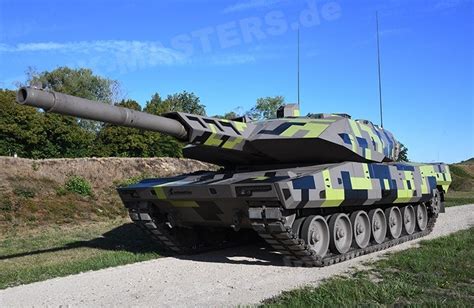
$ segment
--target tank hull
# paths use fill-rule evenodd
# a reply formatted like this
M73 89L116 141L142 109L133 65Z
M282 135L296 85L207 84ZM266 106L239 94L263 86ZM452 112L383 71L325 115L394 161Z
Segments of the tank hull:
M326 266L423 236L431 232L439 212L445 211L442 201L451 181L449 166L442 164L389 163L370 163L344 162L344 163L272 169L262 167L255 170L204 172L167 178L145 180L135 185L117 189L134 222L153 236L164 248L180 253L196 252L202 248L226 239L221 236L229 230L250 229L283 255L290 264L309 266Z
M394 204L413 204L430 201L437 188L443 195L447 190L451 181L448 165L442 164L386 163L368 163L343 162L343 163L279 169L271 169L256 171L227 171L209 172L166 178L145 180L138 184L117 189L126 207L132 207L139 203L145 202L153 204L163 215L173 217L174 222L179 226L207 225L212 226L235 226L235 216L240 216L240 227L250 227L248 216L249 207L262 206L277 206L290 213L296 210L312 210L330 212L335 209L346 210L351 207L370 207Z

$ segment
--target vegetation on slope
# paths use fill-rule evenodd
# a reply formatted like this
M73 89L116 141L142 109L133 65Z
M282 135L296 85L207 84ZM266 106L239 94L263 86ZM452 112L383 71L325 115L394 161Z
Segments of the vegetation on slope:
M65 159L33 160L17 158L0 157L0 240L3 233L15 229L28 229L46 225L58 225L91 221L107 221L125 217L127 213L117 193L115 188L125 183L130 184L137 182L145 177L164 177L213 168L211 165L187 159L169 158L111 158Z
M450 206L474 203L474 158L470 159L457 164L450 165L450 169L452 177L452 183L448 192L446 195L445 205Z

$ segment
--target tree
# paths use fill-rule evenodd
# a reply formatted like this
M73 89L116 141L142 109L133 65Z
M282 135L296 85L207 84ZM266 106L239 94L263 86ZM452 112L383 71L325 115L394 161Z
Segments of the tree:
M173 137L154 132L108 124L100 124L96 122L79 120L75 117L46 113L34 108L22 106L15 103L15 92L6 90L0 90L0 155L10 155L17 154L23 157L36 158L101 156L120 156L139 157L164 156L181 157L183 144ZM29 85L37 85L41 83L45 88L71 95L108 103L112 103L117 95L118 85L116 81L94 75L90 69L71 69L64 66L54 70L38 73L32 70L26 73ZM185 91L177 94L169 95L164 101L157 92L147 104L144 111L155 115L175 111L205 115L205 106L200 103L200 99L194 94ZM141 106L134 100L123 100L115 105L141 111Z
M60 67L51 71L46 71L39 73L30 69L27 73L27 82L30 84L36 84L41 83L45 88L59 92L92 100L94 100L111 104L118 95L120 87L118 81L106 78L93 74L93 71L85 68L73 69L66 67Z
M11 156L15 154L24 157L41 157L40 152L39 145L44 141L43 137L42 120L40 114L34 109L19 105L15 103L15 92L10 90L0 90L0 156Z
M269 119L276 118L277 111L280 106L284 105L284 96L275 96L273 97L258 98L256 104L248 113L250 117L256 120Z
M228 120L234 119L240 116L235 112L233 111L230 112L228 112L223 115L215 115L211 117L215 118L224 119L230 119Z
M43 134L44 137L39 149L41 149L41 158L65 158L86 157L91 156L95 139L95 133L92 132L81 127L76 118L68 116L64 116L48 113L41 113L43 120L42 124Z
M33 158L72 157L81 157L89 155L94 139L94 134L82 129L74 118L70 117L64 117L53 114L47 114L30 107L22 106L15 103L15 92L7 90L0 90L0 155L10 155L17 154L22 157Z
M399 154L397 161L400 162L409 162L408 155L408 150L405 146L404 144L400 143L400 147Z
M175 138L167 135L154 132L145 132L149 139L154 141L150 145L150 153L154 153L154 157L155 156L182 157L182 149L184 145L179 141ZM163 101L158 93L155 93L152 97L150 101L148 101L143 111L152 114L156 115L160 115L167 112L174 111L182 111L182 103L180 103L175 100L173 103L169 100ZM200 99L197 99L198 104Z
M182 112L195 114L200 115L206 115L205 106L200 103L200 99L194 93L190 93L186 91L176 94L168 95L166 99L162 100L158 93L154 94L151 101L147 103L147 108L150 113L157 114L161 114L167 112Z
M164 101L159 94L155 93L145 106L144 111L151 114L158 115L169 112L182 112L202 115L206 115L205 106L200 103L200 99L195 94L185 91L180 93L169 95ZM160 134L152 132L145 132L148 135L158 136L158 140L152 144L150 144L150 152L155 154L157 156L182 157L182 149L185 145L175 138L164 134Z
M139 129L109 124L105 124L100 131L97 137L96 148L95 153L99 156L126 157L146 157L153 156L157 153L150 153L149 147L152 142L150 135L146 135L144 131ZM123 100L115 106L123 107L139 111L141 111L141 107L136 101L130 100Z
M118 81L94 75L92 70L84 68L77 69L73 69L66 67L60 67L52 71L46 71L39 73L32 69L27 70L27 80L28 84L41 84L44 88L63 93L105 103L112 104L119 95L120 91L120 86ZM88 120L78 120L81 126L86 129L92 131L98 131L101 125L97 122Z
M224 114L223 118L226 119L234 119L240 116L236 113L237 112L232 111L230 112L229 112L225 114Z

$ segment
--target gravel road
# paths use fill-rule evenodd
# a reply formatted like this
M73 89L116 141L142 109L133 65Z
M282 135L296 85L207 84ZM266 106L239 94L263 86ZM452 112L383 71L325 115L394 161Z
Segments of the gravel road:
M375 253L325 268L306 268L284 267L278 255L256 246L249 246L229 249L182 258L165 258L61 278L15 287L0 291L0 307L33 306L162 306L221 306L254 304L279 294L282 290L289 290L305 284L318 284L322 279L345 272L367 261L379 258L388 251L392 252L413 247L420 240L416 240L389 249L384 252ZM440 216L432 234L423 239L431 239L465 229L474 224L474 204L448 208L446 213Z

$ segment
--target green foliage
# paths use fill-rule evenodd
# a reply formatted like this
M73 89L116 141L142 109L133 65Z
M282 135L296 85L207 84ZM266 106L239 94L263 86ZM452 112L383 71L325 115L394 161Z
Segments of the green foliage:
M48 89L63 93L88 99L111 104L117 98L120 88L118 81L94 75L92 70L84 68L74 69L66 67L60 67L52 71L46 71L39 73L33 70L27 72L28 84L39 84ZM100 124L96 122L87 120L77 120L80 125L87 130L96 131L100 128Z
M16 153L21 157L35 158L78 157L90 156L99 124L89 121L80 121L75 118L40 112L36 109L15 104L15 91L0 90L0 155L12 155ZM91 70L83 69L71 69L63 67L49 72L37 73L33 71L28 72L28 82L36 84L40 83L49 89L64 93L107 102L111 100L118 86L117 82L94 75Z
M182 157L183 144L172 137L153 132L107 124L103 125L92 121L75 119L77 118L41 112L33 108L19 105L15 103L15 92L8 90L0 90L0 155L9 156L16 154L21 157L31 158L88 157L92 156L139 157L157 157L161 156ZM61 67L51 71L47 71L39 73L31 70L27 73L28 84L40 84L48 89L93 100L109 103L114 102L119 94L119 82L95 75L88 69L73 69L65 67ZM167 112L177 111L205 115L205 106L201 104L195 93L184 92L170 95L164 100L157 94L153 95L151 100L147 104L144 111L156 115ZM117 105L141 111L141 107L136 101L130 100L123 100Z
M35 160L32 164L32 168L34 171L38 171L39 169L39 165Z
M256 120L269 119L276 118L277 109L284 104L284 96L275 96L273 97L258 98L256 104L248 113L249 116Z
M152 97L152 98L146 105L144 111L152 114L159 115L168 112L182 112L195 114L202 115L206 115L205 106L200 103L200 99L194 93L190 93L184 90L183 92L167 96L167 97L164 101L157 92Z
M399 155L397 161L400 162L409 162L408 155L408 149L404 144L400 143L400 148Z
M205 106L201 104L199 98L192 93L185 92L168 96L166 100L162 100L158 93L155 93L150 101L148 101L143 111L151 114L158 115L168 112L181 112L192 113L201 115L205 115ZM184 144L176 139L167 135L151 132L144 132L152 142L149 145L149 150L152 156L182 157L182 149Z
M107 103L112 103L119 90L119 86L118 81L105 78L93 74L92 70L84 68L74 69L66 67L60 67L52 71L46 71L39 73L32 70L27 72L28 84L36 84L41 83L43 87L56 91L92 100L95 100Z
M15 92L8 90L0 90L0 156L10 156L16 153L20 156L25 157L38 158L43 157L41 146L46 142L43 127L44 117L34 109L19 105L15 103Z
M56 190L56 194L59 196L63 196L67 194L68 194L68 192L64 186L59 186L61 187L57 187Z
M91 196L92 194L92 189L91 185L87 180L82 177L78 176L70 176L64 185L64 189L69 192L76 193L82 196Z
M97 139L97 144L95 152L97 156L118 157L157 157L161 156L178 157L182 157L182 144L174 138L154 132L108 124L105 124L99 133ZM160 112L162 106L159 106L156 100L159 96L157 94L153 96L155 100L150 101L145 108L145 112L153 113ZM141 111L141 107L136 101L128 100L115 105L128 108L135 110Z
M33 189L26 187L16 187L15 189L14 187L13 193L17 196L27 199L34 198L36 194L36 193Z
M222 119L227 119L231 120L236 118L240 116L235 112L233 111L226 113L223 115L215 115L212 117Z
M126 187L131 185L136 184L145 179L152 177L148 174L145 173L119 181L115 183L118 187Z
M8 212L12 211L14 207L12 202L10 198L7 196L2 194L1 196L0 194L1 199L0 204L0 211L4 212Z
M136 157L140 156L145 157L149 156L147 145L148 140L146 140L143 130L109 124L105 124L99 133L97 139L96 153L100 156L127 157ZM139 111L141 111L141 107L136 101L130 100L123 100L115 106L123 107Z
M223 118L226 119L230 119L228 120L234 119L240 116L235 112L231 111L232 112L229 112L225 114L224 114Z

